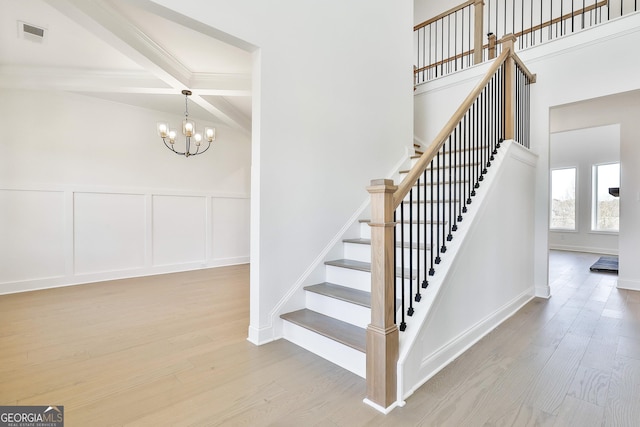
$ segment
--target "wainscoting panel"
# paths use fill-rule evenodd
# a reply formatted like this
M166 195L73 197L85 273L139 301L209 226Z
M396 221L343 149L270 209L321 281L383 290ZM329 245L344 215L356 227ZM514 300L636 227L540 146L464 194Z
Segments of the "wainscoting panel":
M219 260L234 259L245 256L249 253L249 235L250 203L249 199L229 198L214 198L212 208L213 214L212 237L212 257Z
M74 256L75 274L82 274L127 270L144 267L145 245L145 200L143 195L135 194L78 193L74 194Z
M205 262L206 256L206 234L207 198L191 196L153 196L153 266L162 266L191 262Z
M244 263L249 263L249 196L242 194L220 195L195 192L165 191L112 188L73 188L65 186L0 187L0 294L117 279Z
M4 190L0 189L0 294L4 283L17 282L65 276L65 193L61 191L32 191Z

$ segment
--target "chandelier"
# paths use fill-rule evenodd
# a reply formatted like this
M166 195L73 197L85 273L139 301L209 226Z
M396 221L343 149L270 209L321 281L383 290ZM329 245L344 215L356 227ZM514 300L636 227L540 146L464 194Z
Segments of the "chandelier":
M185 95L185 118L182 123L182 133L185 137L185 148L183 152L175 150L176 131L169 128L168 123L158 123L157 128L158 134L162 139L166 147L175 153L187 157L202 154L208 150L215 139L215 128L204 127L204 139L209 143L204 150L200 151L203 138L203 134L197 132L195 122L189 119L188 115L188 97L193 93L189 90L182 90L181 94ZM195 145L195 151L191 152L192 138Z

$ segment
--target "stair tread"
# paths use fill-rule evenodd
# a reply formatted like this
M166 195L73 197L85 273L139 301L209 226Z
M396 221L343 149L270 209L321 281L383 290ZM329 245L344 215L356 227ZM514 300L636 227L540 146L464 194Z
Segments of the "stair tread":
M304 290L312 292L347 302L365 307L370 308L371 304L371 296L369 292L359 290L331 283L327 282L323 282L315 285L305 286Z
M348 323L321 314L307 309L300 310L284 314L280 316L283 319L341 343L362 352L366 352L366 330Z
M477 166L481 163L478 162L474 162L476 163L468 163L460 165L457 166ZM434 169L433 170L444 169L448 168L448 165L441 165L440 167L432 168ZM410 172L410 170L401 170L400 169L399 174L406 174ZM430 167L425 170L429 171L432 170Z
M357 238L353 239L344 239L343 242L346 243L369 245L371 244L371 239L361 238ZM412 246L415 250L416 248L420 249L424 249L425 245L421 243L422 244L418 245L414 243ZM409 248L409 243L405 241L404 246L405 248ZM396 247L400 248L401 244L400 242L396 242ZM431 245L427 245L427 249L429 249Z
M328 265L352 269L369 272L371 271L371 264L367 262L353 260L347 259L337 259L339 260L326 261L324 265Z
M371 272L371 263L361 261L346 259L338 259L336 260L326 261L325 264L326 265L344 268L367 272ZM411 278L416 278L416 273L415 269L410 275L408 269L405 269L404 272L405 276L411 276ZM403 273L401 268L396 268L396 276L400 277Z
M465 148L467 149L460 149L451 151L449 150L448 150L443 153L447 155L450 153L455 153L460 152L471 151L474 149L470 148ZM421 155L414 155L409 158L413 159L417 159L421 157ZM480 149L486 149L489 147L485 145L485 146L480 147Z
M443 220L438 222L439 221L423 220L414 220L412 221L406 220L402 223L406 224L432 224L443 225L448 223L449 222ZM370 223L371 221L372 220L366 219L362 219L358 221L360 222L358 223ZM402 221L397 220L395 224L400 224L401 222Z

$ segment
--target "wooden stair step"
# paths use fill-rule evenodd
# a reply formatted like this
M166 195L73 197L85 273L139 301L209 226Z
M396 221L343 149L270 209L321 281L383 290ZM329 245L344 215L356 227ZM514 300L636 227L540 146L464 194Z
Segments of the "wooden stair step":
M357 239L344 239L343 242L345 243L349 243L367 245L371 245L371 239L359 238L355 238ZM421 243L420 245L413 243L412 245L413 249L421 249L419 250L425 249L425 245ZM404 246L405 248L409 248L409 243L405 241ZM400 242L396 242L396 246L398 249L401 245L401 243ZM431 249L430 248L430 245L426 246L427 250Z
M441 185L447 185L452 184L454 185L462 183L464 184L469 182L469 180L457 180L451 181L447 180L439 183ZM426 185L429 186L431 185L431 182L426 182L428 183L421 182L420 185L422 187ZM414 187L418 185L416 184L414 184ZM434 187L438 185L434 184Z
M327 282L324 282L316 285L305 286L304 290L322 295L364 307L369 308L371 307L371 296L369 292L367 292Z
M280 315L282 319L307 329L362 352L366 352L366 330L353 325L307 309L300 310Z
M414 220L412 221L406 220L401 223L406 224L421 224L419 225L428 224L445 225L449 222L445 221L419 220L420 221ZM361 223L370 223L370 219L362 219L358 221ZM401 222L402 221L398 220L397 219L396 224L400 224Z
M474 162L476 163L469 163L461 165L456 165L459 166L477 166L481 163L478 162ZM433 168L434 169L433 170L444 169L448 168L450 166L446 165L442 165L438 168ZM410 170L403 170L399 171L399 174L406 174L410 172ZM431 168L430 167L425 169L428 171L432 170L432 168Z
M361 271L366 272L371 272L371 263L347 259L337 259L339 260L326 261L325 265L338 267ZM404 269L404 276L411 276L412 279L416 278L416 271L414 271L410 274L408 269ZM396 276L400 277L403 273L401 268L396 268Z
M347 268L360 271L371 272L371 264L366 262L346 259L337 259L339 260L326 261L324 265L337 266L335 267Z
M467 148L465 149L460 149L451 151L449 150L445 151L444 154L447 155L450 153L454 153L461 152L470 151L473 149L471 148ZM417 159L421 157L421 155L414 155L409 158L413 159ZM485 146L480 147L481 151L483 149L485 150L489 147Z

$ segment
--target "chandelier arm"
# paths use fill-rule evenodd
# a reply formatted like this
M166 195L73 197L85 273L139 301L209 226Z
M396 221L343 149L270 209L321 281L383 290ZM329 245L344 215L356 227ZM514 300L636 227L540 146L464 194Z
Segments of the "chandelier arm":
M165 139L166 138L162 138L163 142L164 142L165 146L175 153L179 155L183 155L186 153L182 152L176 151L172 145L167 144L167 143Z
M197 154L202 154L206 152L211 146L211 144L209 141L207 148Z

